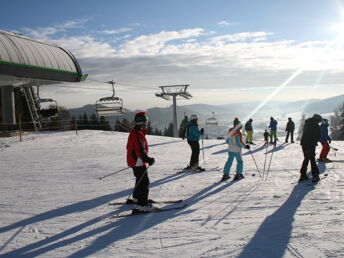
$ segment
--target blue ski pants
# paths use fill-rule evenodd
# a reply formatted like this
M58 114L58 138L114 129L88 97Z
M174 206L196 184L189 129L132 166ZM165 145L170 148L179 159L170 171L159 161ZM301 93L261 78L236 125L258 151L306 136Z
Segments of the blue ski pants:
M238 174L242 174L243 170L243 162L242 157L240 152L230 152L229 150L228 154L228 158L223 170L223 172L224 174L229 176L230 170L231 167L234 159L235 157L237 162L236 173Z

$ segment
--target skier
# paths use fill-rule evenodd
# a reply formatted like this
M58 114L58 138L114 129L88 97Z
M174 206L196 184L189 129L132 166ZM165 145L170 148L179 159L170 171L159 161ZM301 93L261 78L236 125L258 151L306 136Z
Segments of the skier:
M322 119L322 121L320 126L321 134L320 143L322 144L322 148L319 159L317 159L321 162L332 162L332 160L328 159L327 156L330 150L329 142L330 143L331 143L331 139L328 134L328 128L329 124L327 119Z
M312 182L315 183L319 181L319 170L316 163L315 158L315 151L317 143L320 139L321 135L319 124L322 120L321 116L317 114L314 114L313 117L306 120L303 128L303 132L300 143L303 152L304 158L300 171L300 175L299 182L309 179L307 175L306 175L308 163L311 162L311 168L313 179L312 177Z
M188 118L189 117L185 116L180 125L179 132L180 139L181 137L184 141L186 134L186 130L188 123L189 123Z
M237 180L243 178L244 178L243 174L243 161L241 153L242 149L243 148L250 149L250 146L244 144L242 138L242 134L240 131L241 127L242 128L241 124L237 124L236 128L232 128L228 130L228 135L226 138L226 142L229 146L228 147L228 158L225 164L223 171L223 176L221 180L222 181L228 180L230 177L230 169L232 165L234 158L236 158L237 164L236 170L236 174L233 180Z
M264 145L268 145L269 141L269 137L270 135L267 131L267 129L265 129L265 131L263 135L264 137L264 141L265 141Z
M189 166L186 167L186 169L190 169L193 171L204 171L205 169L200 167L199 164L200 145L199 144L200 137L204 134L204 129L199 130L198 123L198 116L194 114L190 116L190 122L188 123L187 130L187 141L191 148L192 153L191 156Z
M155 159L148 156L148 144L145 136L147 132L145 128L148 120L146 112L142 111L135 114L134 121L134 126L130 132L126 148L127 148L127 162L128 166L132 168L134 175L136 179L133 194L133 199L134 203L137 203L137 209L141 211L147 211L153 208L151 204L153 202L148 200L149 189L149 185L150 181L148 176L147 163L151 166L155 163Z
M288 120L285 131L287 132L286 139L285 137L285 142L288 143L289 133L291 138L291 143L294 143L293 136L293 135L295 128L295 123L293 122L291 117L289 117Z
M235 118L233 122L233 125L234 129L237 125L241 125L241 123L239 119L237 118Z
M250 118L245 124L245 130L247 135L246 138L246 144L255 144L252 142L253 138L253 128L252 124L253 120Z
M272 117L270 117L270 126L269 124L270 132L270 142L271 144L275 144L276 145L278 139L277 136L277 126L278 122Z

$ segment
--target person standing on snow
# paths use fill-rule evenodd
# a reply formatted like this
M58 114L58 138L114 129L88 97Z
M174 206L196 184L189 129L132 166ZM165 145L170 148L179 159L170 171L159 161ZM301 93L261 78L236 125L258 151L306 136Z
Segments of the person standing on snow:
M235 118L233 122L233 126L234 128L238 126L239 125L241 125L241 123L239 119L237 118Z
M269 141L269 137L270 135L267 131L267 129L265 129L265 131L263 135L264 137L264 141L265 141L264 145L268 145Z
M291 120L293 119L289 117L288 120L285 131L287 132L286 138L285 139L285 143L288 143L289 133L291 138L291 143L294 143L293 136L293 135L295 128L295 123Z
M147 132L145 128L148 120L146 112L141 111L135 114L134 122L134 126L129 135L127 145L127 162L128 166L132 168L134 175L136 179L133 194L133 199L134 203L137 203L137 209L142 211L146 211L152 209L151 201L148 200L149 188L150 181L148 176L147 163L150 167L155 163L155 159L148 156L148 144L145 136Z
M184 140L186 135L186 131L189 121L188 122L188 118L189 117L185 116L180 125L179 132L179 137L183 139Z
M332 160L328 159L327 156L330 150L329 142L330 143L331 143L331 139L328 134L328 128L329 124L327 119L322 119L321 125L320 126L321 136L320 140L319 140L322 145L322 148L319 159L320 162L332 162Z
M243 178L244 178L243 174L243 161L241 153L242 149L243 148L250 149L250 146L244 144L242 138L242 133L240 132L241 126L242 128L241 124L237 124L236 128L232 128L228 130L228 135L226 138L226 142L228 145L228 158L225 164L223 171L223 176L221 180L222 181L228 180L230 177L230 171L234 158L236 158L237 164L236 170L236 174L233 180L237 180Z
M316 183L320 180L319 177L319 170L316 163L315 158L315 151L317 143L320 139L321 135L319 124L322 120L321 116L317 114L314 114L313 117L306 120L303 128L303 132L300 143L303 152L304 158L300 171L300 175L299 182L309 179L307 175L306 175L308 163L311 162L311 168L313 179L312 177L312 182Z
M204 169L199 166L199 160L200 148L199 141L201 137L204 133L204 129L199 130L198 123L198 116L194 114L190 116L190 121L187 127L187 141L190 146L192 151L189 166L185 168L187 169L191 169L193 171L204 171Z
M253 120L250 118L245 124L246 137L246 144L253 144L253 128L252 124Z
M278 139L277 136L277 126L278 122L272 117L270 117L270 122L269 126L270 130L270 142L271 144L275 144L276 145Z

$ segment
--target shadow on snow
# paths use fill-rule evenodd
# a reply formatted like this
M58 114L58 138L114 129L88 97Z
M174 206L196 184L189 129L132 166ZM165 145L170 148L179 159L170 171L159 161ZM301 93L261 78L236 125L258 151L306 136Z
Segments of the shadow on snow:
M122 218L98 227L68 238L67 237L72 235L108 218L115 213L112 211L106 214L97 217L73 227L55 235L6 253L1 255L1 257L34 257L48 252L58 248L64 247L91 237L95 237L99 234L104 234L97 238L88 246L83 249L76 252L68 257L82 257L93 254L113 244L117 241L133 236L139 233L165 221L172 217L176 217L184 214L191 213L193 210L184 211L180 210L172 210L157 214L146 214L144 222L140 217L128 217ZM0 228L0 233L17 228L20 228L16 234L22 230L27 225L39 222L61 216L67 215L72 213L81 212L103 205L114 199L128 196L133 189L127 189L114 194L110 194L85 201L80 202L39 214L30 218L20 221L8 226ZM213 184L185 200L189 207L198 202L227 188L230 184L225 184L215 189L212 189L219 185ZM158 180L151 184L151 187L157 186L164 183L187 176L184 174L174 174Z
M288 246L293 227L294 216L302 201L308 193L314 189L314 186L306 186L302 183L296 185L289 197L282 205L282 206L271 215L266 218L248 244L244 248L238 257L240 258L255 257L283 257Z

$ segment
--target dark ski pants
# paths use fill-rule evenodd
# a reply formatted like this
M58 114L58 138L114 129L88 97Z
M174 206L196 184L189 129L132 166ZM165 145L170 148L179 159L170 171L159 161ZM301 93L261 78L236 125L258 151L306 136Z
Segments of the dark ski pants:
M309 161L311 164L311 166L312 176L315 177L319 175L319 170L316 163L315 158L315 150L316 146L306 146L302 145L302 149L304 157L304 158L301 169L300 168L300 173L302 177L305 177L307 172L307 168Z
M187 140L187 141L191 148L192 152L190 160L190 164L189 164L191 169L194 169L198 167L199 165L199 160L200 148L199 141L195 141Z
M141 166L139 167L134 167L132 168L136 179L135 186L133 193L133 198L138 199L138 205L144 206L148 205L148 201L149 187L150 181L149 181L147 168L145 166Z
M292 144L294 142L293 137L293 131L287 131L287 136L286 134L285 142L288 142L289 135L290 135Z

